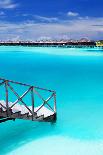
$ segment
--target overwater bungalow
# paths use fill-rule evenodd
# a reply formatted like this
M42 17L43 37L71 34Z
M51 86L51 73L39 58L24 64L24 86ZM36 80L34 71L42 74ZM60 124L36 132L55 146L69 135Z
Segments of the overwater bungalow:
M96 46L96 42L94 41L89 40L84 38L83 38L79 40L72 40L74 39L66 40L57 40L59 41L55 40L46 40L32 41L23 41L19 40L15 41L0 41L0 46L4 45L5 46L12 46L10 45L14 46L18 46L16 45L23 46L63 46L61 47L66 46L68 47L73 46L75 47L80 46L89 46L93 47Z

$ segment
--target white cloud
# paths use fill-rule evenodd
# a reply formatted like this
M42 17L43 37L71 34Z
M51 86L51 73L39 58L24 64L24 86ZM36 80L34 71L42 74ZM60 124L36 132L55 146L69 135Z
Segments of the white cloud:
M67 13L67 16L75 17L79 15L79 13L70 11Z
M15 3L14 4L13 0L0 0L0 8L5 9L13 9L17 7L19 5Z
M72 38L77 39L83 37L87 37L91 39L98 39L103 38L103 18L87 18L89 19L83 18L85 19L81 18L83 19L67 20L63 21L55 23L56 22L48 23L35 23L35 21L23 22L17 24L13 23L5 22L0 21L0 39L4 40L7 39L7 40L9 39L18 38L22 40L36 40L36 39L44 37L56 39L64 38L65 35L65 38Z
M35 18L42 22L57 22L58 20L58 18L56 17L48 17L36 15L34 15L34 19Z

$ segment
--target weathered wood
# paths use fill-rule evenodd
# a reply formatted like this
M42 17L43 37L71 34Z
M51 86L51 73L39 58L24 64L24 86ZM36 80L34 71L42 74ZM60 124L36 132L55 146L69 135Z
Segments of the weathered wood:
M21 114L21 111L17 111L19 112L11 113L13 114L9 117L14 118L20 118Z
M12 86L8 83L8 85L12 91L23 104L28 110L32 115L32 112L24 102L19 96L17 92L15 92Z
M54 111L56 114L56 93L54 93Z
M31 93L32 105L32 114L33 112L32 117L32 121L35 115L34 110L34 89L33 91L34 88L32 86Z
M6 117L7 116L7 112L9 117L12 113L12 110L8 109L8 111L6 110L7 111L2 111L3 115L4 113Z
M53 121L56 117L56 92L51 90L41 88L24 84L18 82L14 82L10 80L7 80L0 78L0 80L2 80L4 81L0 84L3 85L4 83L5 87L5 92L6 100L6 104L5 101L0 101L0 117L5 118L8 116L13 119L22 119L36 121ZM24 95L19 96L19 95L14 89L11 85L10 83L19 84L19 85L28 86L29 88L22 94ZM13 102L8 102L8 87L12 91L17 98L17 100L16 101L12 103ZM49 97L45 100L42 96L36 89L44 90L50 92L51 96ZM31 95L31 98L32 106L27 106L23 99L30 91ZM44 102L40 105L42 106L36 107L34 105L34 95L36 95ZM48 103L54 96L54 107L51 106L50 103ZM24 105L22 105L18 103L19 101L23 104ZM45 106L46 105L50 108L46 108ZM51 93L52 91L52 95Z
M13 120L14 121L16 119L12 118L2 118L1 120L0 118L0 123L7 122L5 121Z
M48 105L48 106L54 113L54 110L47 102L46 105Z
M31 85L19 82L18 82L11 80L7 80L8 82L20 85L24 86L31 87ZM54 90L46 89L47 88L43 88L36 86L32 86L36 89L38 89L50 92L56 92ZM0 78L0 80L4 80L5 83L6 79L2 78Z
M34 93L38 95L39 98L43 101L45 101L43 97L39 94L39 92L34 89L33 88Z
M0 113L4 112L3 111L2 107L1 109L0 107Z
M31 86L25 93L16 100L10 108L11 108L17 104L15 103L18 103L22 98L26 96L31 89Z
M44 102L36 112L37 113L46 103L47 105L47 102L53 97L53 93L47 100L44 100Z
M27 119L29 115L29 113L24 113L26 114L22 114L21 113L20 118Z
M1 102L0 105L0 106L4 108L6 111L6 107L4 105L3 106Z
M44 115L42 115L35 118L39 121L43 121L44 117Z
M4 79L2 83L0 83L0 86L4 84L5 82L5 81Z
M6 95L6 106L7 112L7 116L9 116L9 112L8 99L8 81L5 82Z
M56 122L57 118L56 112L54 115L49 116L45 118L44 117L44 121L49 122Z

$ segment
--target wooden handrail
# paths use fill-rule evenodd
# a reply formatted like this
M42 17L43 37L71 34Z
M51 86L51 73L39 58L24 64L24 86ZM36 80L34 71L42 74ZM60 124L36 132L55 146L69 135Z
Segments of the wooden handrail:
M6 111L7 109L4 105L3 106L1 102L0 104Z
M34 89L33 88L34 93L38 95L39 98L43 101L45 101L43 97L41 96L39 92Z
M28 110L32 115L32 112L25 103L20 97L17 92L16 93L12 86L8 83L9 88L10 88L15 95L16 95L19 100L20 98L20 100L24 106L28 109Z
M4 80L1 84L0 82L0 86L4 84L6 81Z
M24 93L21 97L20 95L20 98L13 102L13 105L9 108L11 108L17 104L20 100L21 99L26 96L31 89L33 87L31 87L25 92Z
M6 105L7 113L7 117L9 115L9 111L8 98L8 81L5 81L5 86L6 98Z
M33 112L32 117L32 121L34 118L34 114L35 116L34 109L34 89L32 86L31 93L32 107L32 114Z
M53 97L54 93L48 98L48 99L44 101L44 102L39 108L36 112L36 113L46 104L47 104L48 101ZM53 111L54 111L54 110L53 109Z
M19 82L16 82L12 80L7 80L3 78L0 78L0 80L2 80L7 81L12 83L21 85L25 86L30 87L31 85ZM53 90L48 89L39 87L38 86L32 86L32 87L34 87L34 88L46 91L50 92L54 92L55 94L55 91Z
M56 107L56 93L54 93L54 110L55 114L57 110Z
M52 110L55 114L56 112L56 93L55 91L42 88L33 86L26 84L24 84L20 82L15 82L11 80L6 80L2 78L0 78L0 80L2 80L2 82L0 84L0 86L4 84L5 88L6 103L6 107L0 103L1 106L5 109L6 109L7 113L7 117L9 114L9 110L11 109L20 101L31 114L32 118L32 121L35 117L35 113L36 115L37 113L40 109L42 109L43 106L47 105L51 111ZM14 89L11 84L11 83L15 84L24 85L22 86L27 86L29 87L20 97L19 95ZM13 102L13 103L10 107L9 105L8 96L9 98L8 89L9 87L10 89L17 98L17 100ZM30 92L31 95L32 109L29 108L23 100L23 98ZM39 108L35 111L35 107L34 102L35 100L34 95L37 95L43 102ZM44 90L47 91L51 94L50 97L49 97L45 100L42 96L36 89ZM48 103L53 97L54 99L54 107L53 107Z

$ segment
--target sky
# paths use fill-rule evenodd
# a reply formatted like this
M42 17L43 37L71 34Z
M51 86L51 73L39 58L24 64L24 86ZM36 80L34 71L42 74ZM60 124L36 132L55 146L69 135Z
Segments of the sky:
M0 40L31 40L52 39L74 39L87 38L96 40L101 39L103 39L103 0L0 0Z

